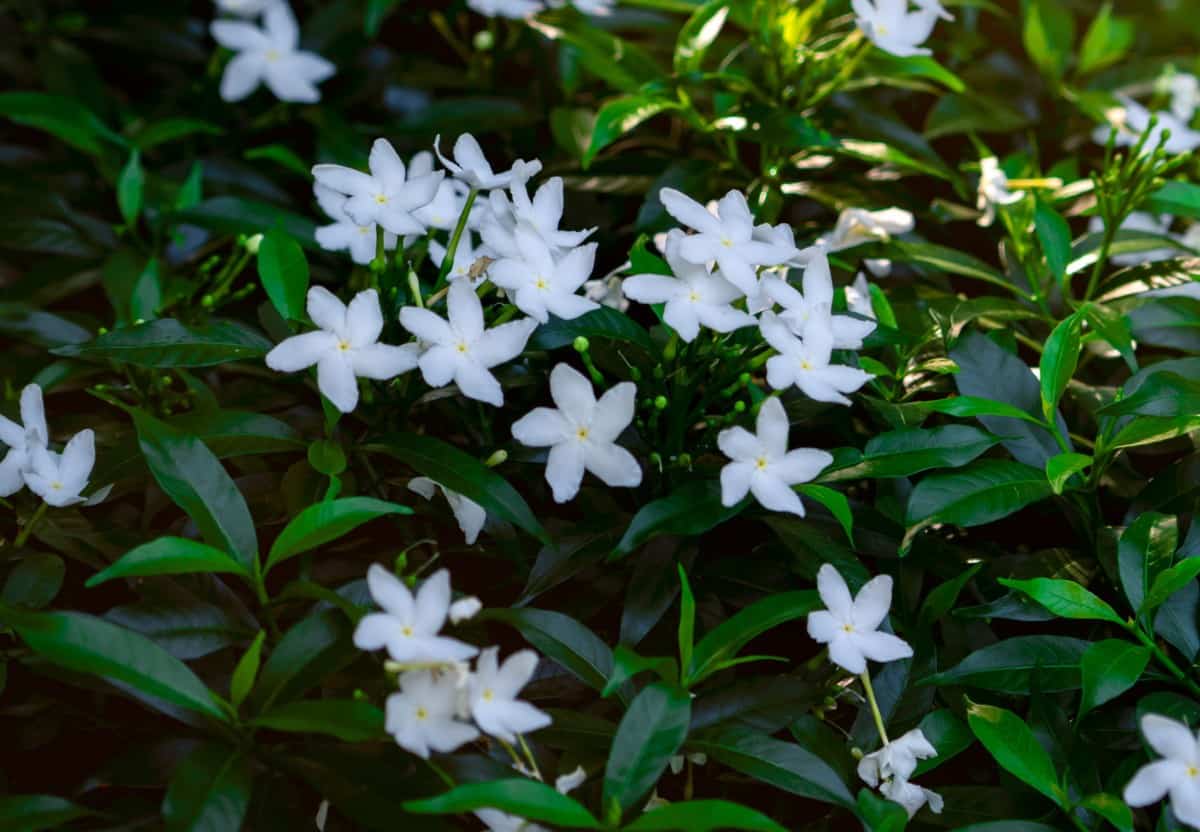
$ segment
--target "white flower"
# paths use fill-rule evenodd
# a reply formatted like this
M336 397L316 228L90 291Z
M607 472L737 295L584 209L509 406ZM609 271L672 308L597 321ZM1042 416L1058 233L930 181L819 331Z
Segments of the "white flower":
M785 309L778 317L787 324L795 336L803 336L812 316L829 317L833 340L832 348L856 350L862 347L863 341L876 327L874 323L845 315L830 315L834 292L832 278L828 260L822 252L810 259L804 271L803 294L781 279L772 277L764 278L762 283L764 292Z
M530 681L539 661L537 654L529 650L518 651L507 658L502 665L498 664L498 648L493 647L482 650L468 686L469 707L473 719L484 733L511 743L516 742L516 734L527 734L545 727L551 723L551 718L539 709L516 698L521 689Z
M430 311L416 307L404 307L400 313L400 323L429 346L419 358L419 365L426 383L435 388L444 386L454 381L464 396L498 406L503 404L503 390L490 369L520 356L537 323L529 318L511 322L486 330L481 302L467 281L460 280L451 284L447 296L448 321Z
M42 391L39 385L31 384L22 389L19 405L22 424L18 424L0 415L0 439L9 449L0 465L0 497L7 497L19 491L24 483L24 474L32 470L32 455L37 448L45 448L49 437L45 416Z
M849 286L845 287L844 292L848 308L852 312L865 318L876 320L870 290L870 286L864 274L860 272L853 283Z
M1147 714L1142 718L1141 728L1146 741L1162 758L1141 767L1126 786L1123 795L1125 802L1132 807L1142 807L1159 801L1169 794L1172 812L1178 820L1193 827L1200 828L1200 739L1183 723L1157 714Z
M317 182L347 196L342 210L358 225L380 224L385 230L398 235L424 234L426 227L413 216L413 212L433 201L444 175L441 171L408 177L404 163L386 139L378 139L373 144L369 158L370 174L336 164L320 164L313 167L312 172Z
M701 325L723 333L754 324L755 319L745 312L732 308L731 303L741 297L743 292L716 273L711 273L707 265L691 263L680 255L680 246L688 238L680 229L673 229L667 240L665 256L675 277L656 274L641 274L627 277L624 282L624 293L630 298L644 304L664 303L663 320L677 332L684 341L691 342L699 333Z
M30 469L24 473L24 480L29 489L51 506L62 507L87 502L81 495L87 484L95 462L94 432L88 429L77 434L69 441L61 454L49 450L43 445L30 446Z
M808 397L818 401L848 405L850 401L844 394L855 392L874 376L858 368L830 364L833 346L832 316L827 310L822 314L810 315L801 339L797 337L785 323L772 313L765 313L760 320L760 331L767 342L780 353L767 361L767 380L772 388L780 391L794 384Z
M603 16L611 14L613 6L615 5L615 0L571 0L571 4L583 14ZM567 5L566 0L548 0L549 7L554 8L560 8Z
M360 291L347 306L325 288L314 285L307 294L307 309L309 316L320 329L286 339L269 352L266 358L267 367L280 372L294 372L317 365L318 389L340 412L349 413L356 407L359 395L356 377L380 380L390 379L417 366L417 345L395 346L377 343L384 324L377 293L373 290Z
M472 618L482 609L482 603L476 596L469 596L454 602L450 605L449 612L449 616L451 623L456 625Z
M1119 230L1145 232L1169 238L1173 218L1169 216L1158 217L1148 212L1133 212L1120 225ZM1155 249L1119 254L1112 254L1109 259L1118 266L1132 266L1169 259L1180 256L1182 252L1169 246ZM1092 233L1101 233L1104 229L1104 221L1102 217L1094 217L1090 220L1088 230Z
M602 278L588 280L583 284L584 294L586 298L599 304L623 312L628 310L630 303L624 292L623 279L616 271ZM630 264L627 262L621 269L627 268Z
M911 232L915 226L914 216L908 211L898 208L892 208L876 211L853 207L841 210L833 231L828 235L818 239L816 245L823 247L828 252L836 252L864 244L878 241L887 242L893 235Z
M458 720L458 693L453 676L448 674L435 675L426 670L404 672L400 677L400 691L387 697L385 728L401 747L427 760L431 752L448 753L479 737L479 732L474 726Z
M314 194L322 210L333 220L333 224L317 227L314 238L322 248L329 251L349 251L353 262L366 266L373 260L377 252L377 233L375 224L361 225L354 222L343 210L347 197L321 184L314 184ZM394 250L397 244L397 235L385 231L384 238L385 250Z
M827 563L819 569L817 577L818 592L827 609L811 612L807 620L808 633L816 641L828 645L830 660L851 673L860 674L866 671L866 661L889 662L913 656L912 648L898 636L877 630L889 612L892 593L892 578L886 575L877 576L866 583L853 600L843 578L835 567Z
M919 760L937 757L937 751L927 739L921 730L917 728L886 744L879 750L866 755L859 761L857 769L859 776L872 787L877 787L881 781L893 779L908 780L915 771Z
M494 253L484 245L475 246L469 229L465 228L455 252L453 263L447 275L447 281L463 280L477 287L486 277L487 269L482 269L472 278L472 270L481 258L494 258ZM440 268L446 253L446 247L434 239L429 241L429 255L434 264Z
M444 569L437 571L422 584L415 597L408 587L384 567L374 563L368 570L367 583L372 597L384 612L367 614L359 621L353 637L354 643L359 649L371 651L386 647L391 660L406 664L451 664L471 658L478 653L478 649L453 638L439 635L448 615L451 595L449 572Z
M290 8L284 0L268 3L265 10L262 29L247 22L222 20L214 21L209 30L220 45L237 52L225 68L220 87L220 95L225 101L234 102L245 98L263 82L281 101L312 103L320 100L320 93L316 85L335 74L335 66L317 54L299 50L299 28Z
M432 499L436 491L440 490L446 499L464 535L465 541L468 545L474 545L486 520L486 512L479 504L427 477L416 477L409 481L408 488L428 500Z
M792 486L810 481L834 461L832 455L824 451L807 448L788 450L789 421L783 406L778 397L771 397L762 403L756 422L756 435L739 426L723 430L718 436L718 447L731 461L721 469L720 476L723 506L733 506L750 493L767 510L791 513L801 517L806 516L803 504Z
M412 216L426 227L450 232L456 227L466 201L463 184L452 179L443 178L430 202L414 211ZM408 177L413 178L433 173L432 154L426 151L422 151L414 155L408 166ZM468 218L467 227L471 227L471 216L477 215L480 202L476 201Z
M931 54L931 49L919 47L930 36L939 15L940 4L935 8L933 2L924 2L920 10L910 13L908 0L851 0L859 29L881 50L900 57Z
M220 11L245 17L253 17L261 13L278 0L215 0L217 6Z
M494 809L480 809L473 813L482 821L490 832L550 832L546 828L516 816L504 813ZM578 766L575 770L557 778L555 782L555 789L561 794L567 794L586 781L587 777L586 773L582 766ZM518 771L522 768L518 763Z
M883 782L879 789L884 796L904 807L910 819L927 803L933 813L940 814L944 807L944 802L941 796L935 792L910 782L899 779L894 779Z
M539 0L467 0L467 6L479 14L489 17L504 17L512 19L522 19L530 17L542 11L543 7Z
M1093 132L1093 140L1099 144L1106 144L1113 129L1117 130L1116 146L1134 146L1143 132L1150 131L1142 150L1143 154L1153 152L1164 132L1169 130L1171 134L1163 149L1170 154L1178 154L1200 147L1200 132L1190 128L1188 124L1167 111L1160 111L1152 114L1147 108L1126 96L1118 96L1121 106L1105 113L1110 124L1099 127ZM1150 130L1151 117L1158 119L1155 126Z
M490 189L504 188L511 185L515 176L526 179L530 178L541 171L541 161L526 162L519 159L508 171L494 172L476 139L469 132L459 135L453 149L453 160L446 158L440 151L440 135L435 137L434 148L439 159L455 178L467 184L473 189Z
M503 191L495 190L489 194L489 216L481 223L481 232L485 242L502 256L516 258L523 256L515 234L520 227L536 232L556 256L561 256L583 243L595 230L568 231L559 229L564 209L564 185L561 177L554 177L542 184L531 199L526 186L532 163L517 162L513 167L514 177L509 189L512 196L511 203Z
M1026 196L1024 191L1009 192L1008 187L1008 178L995 157L988 157L980 160L980 176L977 191L976 208L983 213L976 223L984 227L990 226L994 221L996 216L995 205L1012 205Z
M794 247L789 250L782 244L753 239L755 229L753 217L743 194L734 190L729 191L719 202L718 212L715 216L698 203L677 190L664 187L660 192L660 201L674 218L698 232L685 238L680 246L680 256L691 263L706 264L715 261L723 277L747 295L755 294L757 284L756 266L782 265L796 254Z
M489 266L488 275L493 283L509 292L514 304L522 311L542 323L547 323L550 313L564 320L571 320L598 308L598 304L576 293L590 276L593 269L596 245L592 243L572 249L563 257L555 258L543 238L532 230L522 226L517 228L514 236L520 257L504 257Z
M633 420L637 387L631 382L620 383L609 390L597 401L590 383L582 374L565 364L558 364L549 375L551 396L558 409L538 407L512 425L513 436L522 444L533 447L550 447L545 476L552 489L555 502L569 502L578 492L586 468L610 487L634 487L641 483L642 473L637 461L629 451L615 444L615 440Z
M939 0L913 0L920 10L933 13L942 19L952 21L956 18L946 10Z
M1168 89L1171 97L1170 106L1171 113L1183 124L1188 125L1193 120L1197 108L1200 104L1200 79L1189 73L1178 73L1171 76L1167 83Z

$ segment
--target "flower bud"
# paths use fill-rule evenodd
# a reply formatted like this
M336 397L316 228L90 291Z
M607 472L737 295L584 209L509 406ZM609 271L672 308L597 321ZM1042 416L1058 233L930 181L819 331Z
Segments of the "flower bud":
M852 747L850 750L851 756L856 760L861 760L864 756L864 752L860 748L856 747Z
M508 457L507 451L503 449L499 449L490 455L485 462L485 465L490 468L498 466L507 461Z
M476 50L483 52L490 51L494 46L494 37L490 31L486 30L481 30L473 37L473 45Z
M660 411L665 410L669 403L667 397L663 395L660 395L655 398L653 403L655 408Z
M733 408L736 413L742 413L746 410L746 406L745 401L739 400L734 403Z
M264 235L260 233L252 236L244 240L243 244L249 254L253 255L257 255Z
M404 574L407 570L407 552L401 552L396 558L394 564L394 572L399 575Z
M214 297L210 294L204 294L201 299L201 304L203 308L208 309L212 308L215 303Z
M576 351L580 353L587 352L590 347L589 341L586 337L581 335L576 337L573 342L573 346Z

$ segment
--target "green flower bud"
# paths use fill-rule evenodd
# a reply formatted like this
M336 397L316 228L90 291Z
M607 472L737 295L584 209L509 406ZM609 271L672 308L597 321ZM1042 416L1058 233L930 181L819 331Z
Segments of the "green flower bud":
M746 409L746 404L743 400L739 400L734 403L733 408L736 413L743 413Z
M653 403L655 408L660 411L665 410L669 403L667 397L663 395L660 395L655 398Z
M490 51L494 46L494 37L490 31L482 30L473 37L473 45L476 50L483 52Z
M662 380L665 376L665 369L660 365L656 365L653 371L653 377L657 380Z
M394 564L394 572L399 575L404 574L407 570L407 552L401 552L396 558Z
M490 468L498 466L504 463L508 459L508 455L507 451L503 449L499 449L489 456L485 462L485 465Z
M264 235L260 233L254 235L243 241L243 244L250 255L257 255Z
M679 455L678 462L681 467L690 468L693 461L691 455L685 452Z
M201 299L201 304L205 309L209 309L213 307L215 303L214 297L210 294L206 293Z
M632 381L636 382L640 382L644 376L638 367L630 367L630 377Z
M576 351L580 353L587 352L590 347L589 341L586 337L581 335L576 337L573 342L573 346Z

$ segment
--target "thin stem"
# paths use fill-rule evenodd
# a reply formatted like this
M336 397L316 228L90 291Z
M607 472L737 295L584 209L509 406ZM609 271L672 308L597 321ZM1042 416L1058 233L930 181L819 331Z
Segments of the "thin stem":
M47 510L48 503L42 502L31 517L29 521L23 526L16 539L14 545L18 549L24 546L30 535Z
M469 192L462 210L444 255L439 271L436 288L441 288L453 266L460 241L466 227L471 210L478 193L477 188L472 188Z
M517 738L531 770L537 780L541 781L543 779L536 761L523 735L518 734Z
M1193 695L1200 696L1200 688L1157 644L1152 637L1146 634L1141 627L1131 621L1126 623L1127 629L1147 647L1151 650L1155 657L1163 667L1180 681Z
M889 742L883 718L877 702L871 681L869 675L869 671L865 670L860 676L866 695L882 744L886 746Z

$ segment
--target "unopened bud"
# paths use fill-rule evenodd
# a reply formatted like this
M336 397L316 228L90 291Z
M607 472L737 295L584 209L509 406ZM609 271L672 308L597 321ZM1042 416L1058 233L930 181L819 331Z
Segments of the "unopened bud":
M252 236L245 240L243 244L250 255L257 255L258 252L263 239L263 234L259 233Z
M663 395L660 395L655 398L653 403L655 408L660 411L665 410L669 403L667 397Z
M856 760L861 760L864 756L864 752L860 748L856 747L852 747L850 750L851 756Z
M486 30L482 30L473 37L473 45L476 50L483 52L490 51L494 46L494 37L490 31Z
M734 412L739 413L743 413L746 409L746 405L744 401L738 399L733 406Z
M633 366L630 370L630 377L632 381L637 382L641 382L643 375L639 368Z
M202 307L208 309L213 307L215 302L214 297L210 294L204 294L201 299L201 303Z
M581 335L576 337L573 342L573 346L576 351L580 353L587 352L590 347L589 341L586 337Z
M394 564L394 570L395 574L402 575L407 571L407 552L401 552L396 558Z
M507 451L503 449L499 449L490 455L485 462L485 465L490 468L498 466L507 461L508 457Z

